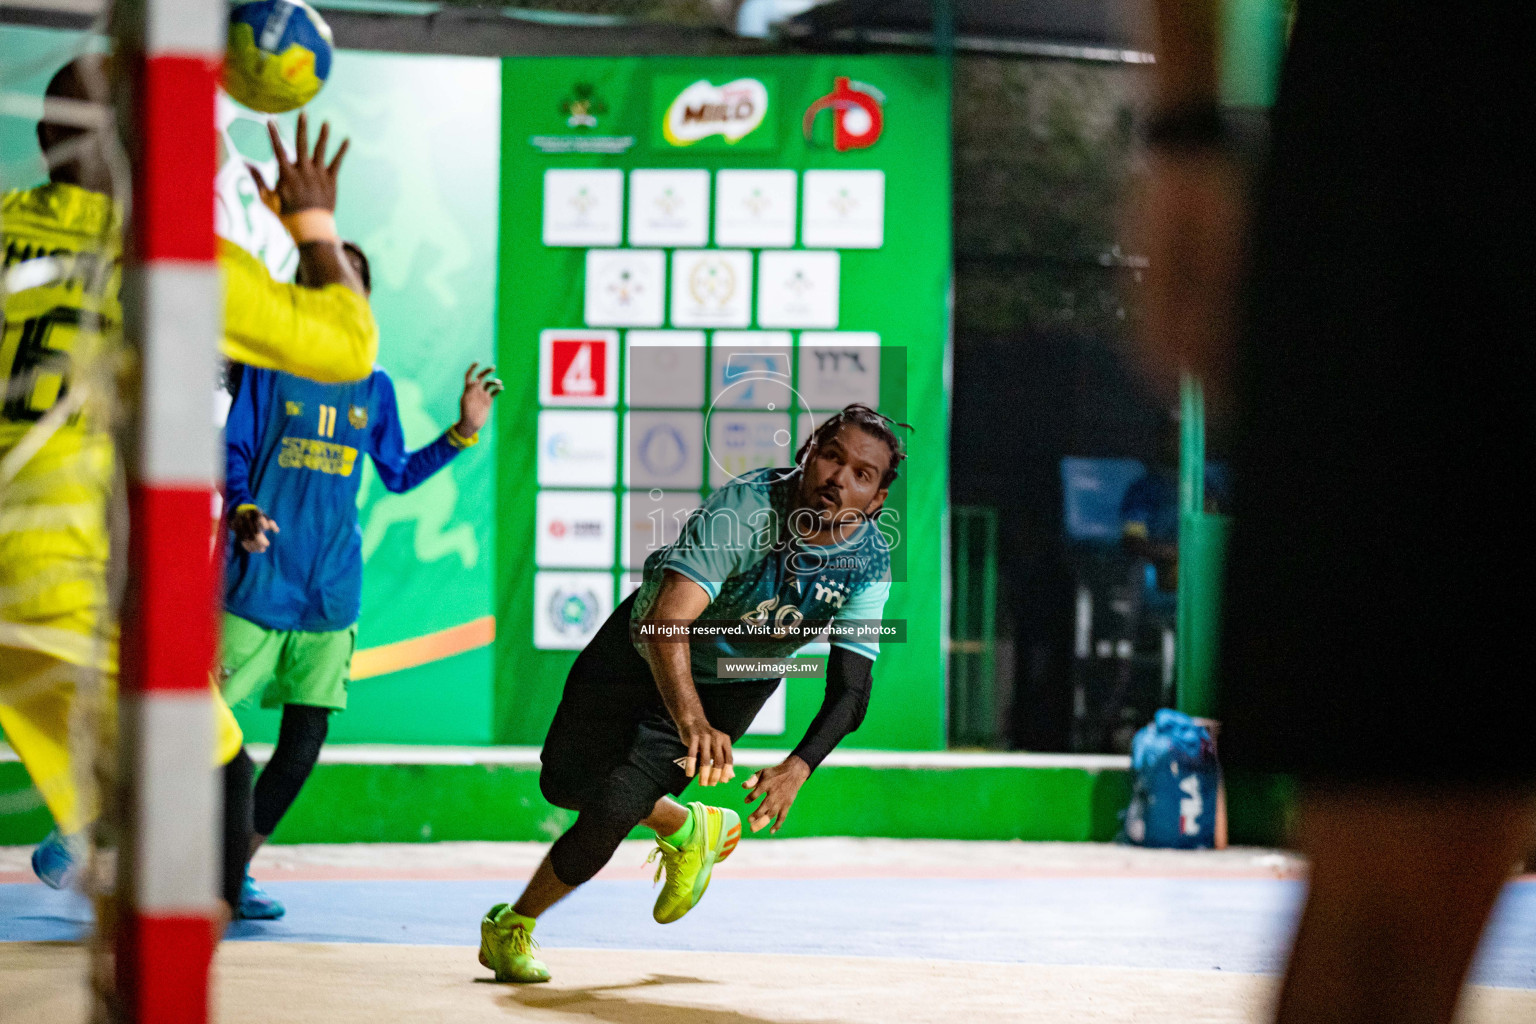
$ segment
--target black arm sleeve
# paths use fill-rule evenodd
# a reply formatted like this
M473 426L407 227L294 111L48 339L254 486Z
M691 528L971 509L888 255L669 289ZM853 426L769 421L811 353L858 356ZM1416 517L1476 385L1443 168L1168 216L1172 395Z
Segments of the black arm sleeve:
M829 657L825 697L805 736L792 753L802 759L813 771L844 737L856 730L864 719L872 689L872 660L847 649L834 646Z

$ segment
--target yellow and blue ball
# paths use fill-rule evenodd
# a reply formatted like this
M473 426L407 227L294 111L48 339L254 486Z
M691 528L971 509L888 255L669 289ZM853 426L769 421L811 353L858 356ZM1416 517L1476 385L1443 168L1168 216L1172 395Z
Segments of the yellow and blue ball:
M332 32L319 13L303 0L250 0L235 4L230 10L227 51L223 78L226 91L241 104L264 113L283 113L305 105L318 94L329 74L332 62Z

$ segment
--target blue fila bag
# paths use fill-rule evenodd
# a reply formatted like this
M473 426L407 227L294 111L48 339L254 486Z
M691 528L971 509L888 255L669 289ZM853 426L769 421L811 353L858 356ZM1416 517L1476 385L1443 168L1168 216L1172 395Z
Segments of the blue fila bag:
M1124 816L1123 841L1142 846L1186 849L1214 847L1220 774L1214 742L1209 730L1187 715L1168 708L1156 712L1153 722L1135 733L1132 744L1133 794Z

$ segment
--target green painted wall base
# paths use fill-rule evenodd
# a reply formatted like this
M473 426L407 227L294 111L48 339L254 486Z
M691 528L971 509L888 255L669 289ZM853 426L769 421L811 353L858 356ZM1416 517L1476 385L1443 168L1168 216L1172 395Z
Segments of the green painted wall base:
M36 843L52 828L52 819L43 804L40 796L32 787L29 778L20 763L14 760L0 761L0 845L15 845Z
M1058 841L1109 841L1115 837L1130 790L1129 772L1120 768L996 766L945 767L868 764L824 765L803 789L779 837L833 836ZM561 834L575 815L547 804L539 791L536 763L321 763L273 839L281 843L420 842L457 840L549 841ZM1286 781L1239 776L1229 781L1229 812L1232 842L1270 846L1281 841L1292 794ZM7 813L0 814L0 845L33 844L51 827L48 815L38 804L26 809L27 781L19 763L0 762L0 793L7 801ZM735 783L707 790L694 785L683 797L740 808L741 789Z

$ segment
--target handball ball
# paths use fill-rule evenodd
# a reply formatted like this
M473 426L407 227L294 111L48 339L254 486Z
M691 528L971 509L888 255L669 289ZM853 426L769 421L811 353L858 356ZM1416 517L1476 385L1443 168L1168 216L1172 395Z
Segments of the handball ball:
M223 75L225 89L233 99L254 110L270 114L283 113L305 105L318 94L330 72L332 60L332 32L319 13L303 0L250 0L236 4L230 9L227 51Z

